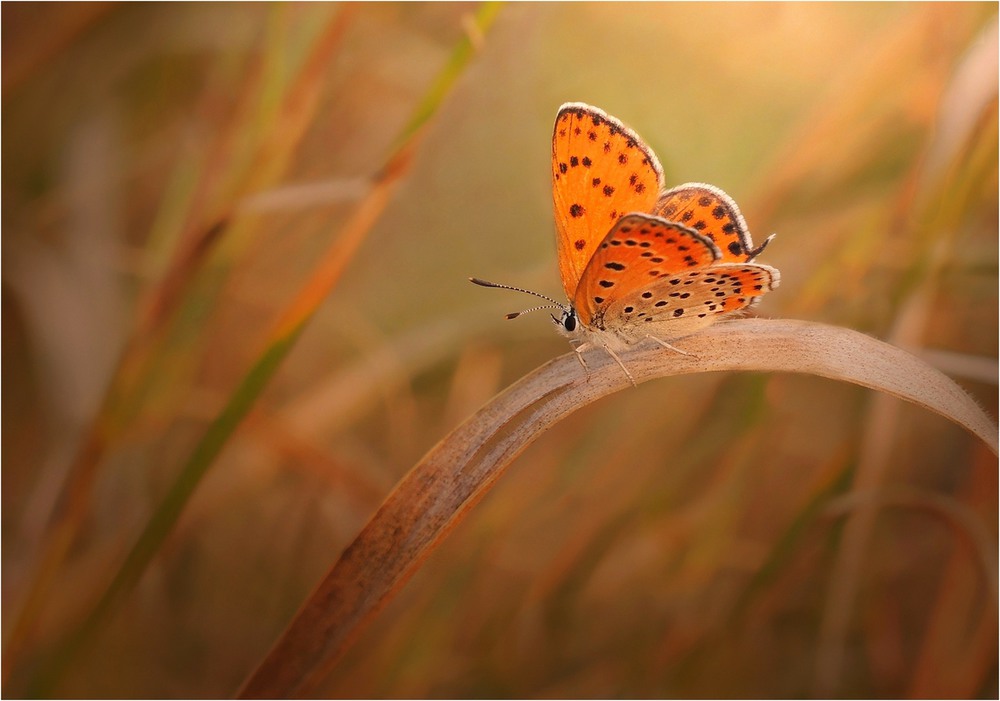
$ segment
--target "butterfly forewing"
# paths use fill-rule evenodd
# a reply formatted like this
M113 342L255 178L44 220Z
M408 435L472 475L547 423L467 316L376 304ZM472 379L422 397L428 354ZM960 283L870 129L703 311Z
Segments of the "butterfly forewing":
M602 314L604 324L630 343L651 336L667 341L683 336L708 325L723 315L753 306L760 297L779 284L779 272L770 266L750 263L719 263L708 267L679 273L666 278L660 278L609 303Z
M572 300L586 267L598 246L620 217L631 212L650 212L662 188L662 170L656 157L637 135L616 119L593 107L582 103L567 103L560 108L554 125L552 149L553 198L560 274L567 296Z
M723 260L729 262L747 262L756 257L766 245L767 240L758 249L754 249L748 227L736 203L723 191L713 186L699 183L689 183L669 190L663 193L653 208L653 213L672 221L676 221L694 229L713 240L721 250Z
M646 291L651 285L680 283L682 274L711 265L720 259L721 253L713 242L693 230L661 218L640 214L629 214L619 220L598 246L584 271L577 289L571 299L583 323L588 326L601 328L602 310L614 301L629 295L636 290Z

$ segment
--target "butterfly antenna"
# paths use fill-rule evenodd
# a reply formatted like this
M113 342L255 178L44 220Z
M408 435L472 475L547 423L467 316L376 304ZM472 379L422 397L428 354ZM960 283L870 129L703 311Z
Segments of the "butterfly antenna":
M504 316L508 320L517 318L519 316L530 312L548 308L564 308L560 305L552 304L547 304L534 307L517 312L509 313Z
M512 319L529 312L549 308L556 308L566 310L567 306L548 296L537 292L513 286L491 282L472 277L468 279L473 283L485 287L510 290L528 294L548 301L550 304L541 305L517 312L507 314L505 318Z

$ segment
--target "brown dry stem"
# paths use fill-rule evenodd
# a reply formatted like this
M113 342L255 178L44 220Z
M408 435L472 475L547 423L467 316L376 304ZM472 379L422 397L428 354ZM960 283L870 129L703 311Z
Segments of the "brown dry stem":
M239 693L244 698L302 696L313 691L363 627L409 578L445 536L500 476L507 465L543 432L565 416L602 397L632 385L613 359L599 352L588 353L589 373L583 370L572 352L555 359L513 384L441 441L406 475L350 546L345 550ZM972 398L949 378L905 351L854 331L801 321L749 319L720 324L676 343L688 356L653 345L632 348L620 355L638 382L694 372L743 371L804 373L849 382L879 390L930 409L968 429L997 453L997 427Z

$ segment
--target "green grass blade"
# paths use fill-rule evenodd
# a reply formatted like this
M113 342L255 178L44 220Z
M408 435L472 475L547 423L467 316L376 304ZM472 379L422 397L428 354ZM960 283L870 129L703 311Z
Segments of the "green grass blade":
M173 528L198 485L285 358L304 327L339 278L345 260L351 257L388 201L395 184L405 175L410 154L415 146L421 129L434 115L474 54L474 36L481 36L491 25L499 10L499 3L486 3L476 13L472 36L466 35L456 44L451 56L417 108L376 178L370 196L363 201L337 242L281 318L266 347L233 393L222 411L209 426L186 462L160 505L153 514L108 587L81 625L69 634L49 657L41 662L29 686L28 695L48 696L65 669L108 619L118 604L133 588Z
M401 148L430 120L452 88L456 80L462 73L477 48L476 44L489 29L497 17L502 6L502 2L485 2L479 6L469 31L457 44L447 62L432 84L415 110L410 120L401 132L395 143L394 152Z

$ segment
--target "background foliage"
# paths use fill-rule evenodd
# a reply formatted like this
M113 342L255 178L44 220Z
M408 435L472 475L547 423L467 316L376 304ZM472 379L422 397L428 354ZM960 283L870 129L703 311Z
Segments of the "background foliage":
M997 405L997 15L993 4L511 4L485 32L473 25L474 4L362 5L3 5L3 518L4 693L16 695L41 674L51 694L70 696L220 696L233 694L323 573L407 469L444 434L495 393L566 346L543 316L503 322L524 300L468 285L469 274L557 292L547 160L554 110L570 99L594 103L632 125L658 152L670 184L713 182L738 200L757 238L779 232L765 257L783 276L758 313L847 325L911 349L947 372L992 411ZM644 385L578 412L531 447L358 641L320 691L327 696L986 696L997 695L997 464L985 447L940 418L854 387L805 376L688 376ZM430 103L434 111L398 188L263 394L195 491L153 562L85 647L53 674L42 663L91 611L200 438L273 337L272 330L366 196L415 111ZM447 93L434 82L463 41L476 50ZM72 535L51 571L41 567L66 522Z

